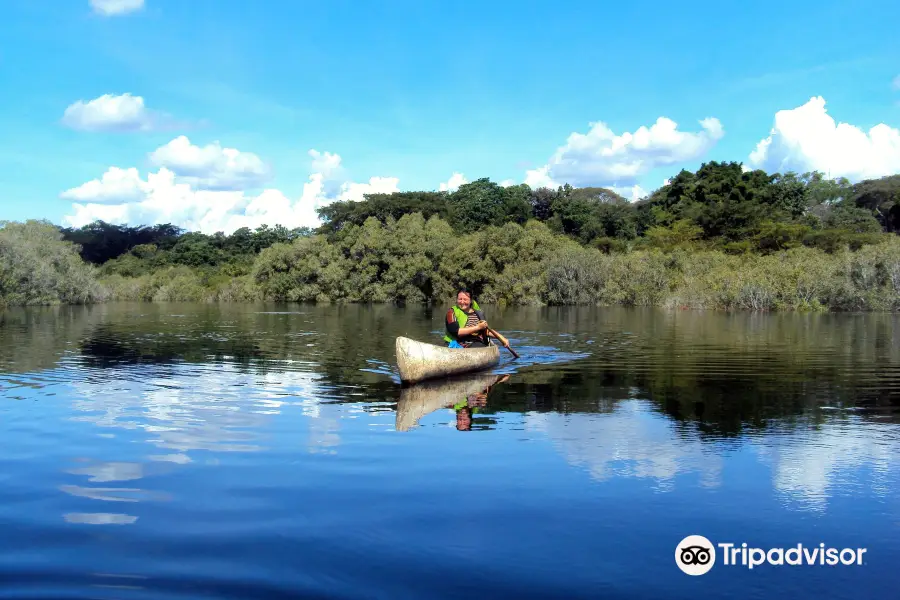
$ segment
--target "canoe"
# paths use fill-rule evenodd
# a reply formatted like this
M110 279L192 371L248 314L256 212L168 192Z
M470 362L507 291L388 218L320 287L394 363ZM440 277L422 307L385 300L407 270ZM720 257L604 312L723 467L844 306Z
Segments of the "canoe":
M400 431L407 431L416 426L421 418L442 408L450 407L473 394L482 393L495 383L501 376L494 374L486 374L482 373L472 375L440 380L432 380L402 389L396 410L396 419L395 430Z
M401 381L406 384L416 383L429 379L446 377L485 369L499 363L499 346L492 344L488 347L480 348L453 349L417 341L403 336L396 338L396 355Z

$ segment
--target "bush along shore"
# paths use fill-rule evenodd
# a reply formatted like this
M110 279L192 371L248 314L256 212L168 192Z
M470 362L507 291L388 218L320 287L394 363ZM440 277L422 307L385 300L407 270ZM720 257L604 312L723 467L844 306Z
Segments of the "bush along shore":
M473 287L481 303L504 305L651 305L675 308L771 310L900 311L900 175L852 184L844 180L827 180L817 173L776 175L745 170L737 163L706 163L695 173L683 171L642 201L630 202L605 188L532 189L524 185L504 187L483 178L451 192L408 192L370 195L360 202L334 202L318 211L323 223L318 229L263 226L210 235L184 231L169 224L133 227L98 222L79 228L61 228L44 221L0 222L0 305L78 304L120 300L145 301L247 302L251 301L445 303L459 284Z

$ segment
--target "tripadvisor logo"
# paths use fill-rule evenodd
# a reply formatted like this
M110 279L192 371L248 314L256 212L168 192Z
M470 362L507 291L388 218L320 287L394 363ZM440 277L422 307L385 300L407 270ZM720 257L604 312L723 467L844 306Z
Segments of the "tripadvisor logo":
M676 547L675 556L676 564L686 574L694 576L706 574L716 563L716 554L714 545L704 536L696 535L690 535L682 540Z
M867 548L842 548L826 547L823 542L817 546L807 547L801 544L787 548L777 547L766 549L751 547L746 543L739 544L722 542L714 544L704 536L696 535L689 535L678 543L675 550L675 562L682 572L694 576L703 575L710 571L716 563L718 552L723 566L741 566L751 569L766 564L776 566L812 566L863 565L863 557Z

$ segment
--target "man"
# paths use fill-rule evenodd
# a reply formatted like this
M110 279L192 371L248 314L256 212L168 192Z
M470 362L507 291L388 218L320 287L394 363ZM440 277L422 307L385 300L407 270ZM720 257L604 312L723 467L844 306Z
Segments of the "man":
M509 347L509 342L501 335L491 331L477 302L472 299L471 291L465 288L458 290L456 305L450 308L446 315L445 324L447 332L443 339L450 348L469 348L486 347L491 343L488 338L492 337L500 340L504 347Z
M493 383L481 392L464 397L462 401L453 405L452 407L456 413L456 428L460 431L471 431L472 423L475 414L480 412L480 410L486 406L488 395L493 387L499 383L503 383L509 380L510 375L504 374Z

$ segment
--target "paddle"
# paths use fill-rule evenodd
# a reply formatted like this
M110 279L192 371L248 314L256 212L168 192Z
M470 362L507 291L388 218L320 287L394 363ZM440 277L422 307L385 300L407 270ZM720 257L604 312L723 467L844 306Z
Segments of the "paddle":
M520 358L519 354L508 345L508 340L502 336L495 330L491 328L487 328L487 331L491 333L496 337L507 344L505 347L512 353L515 358Z

